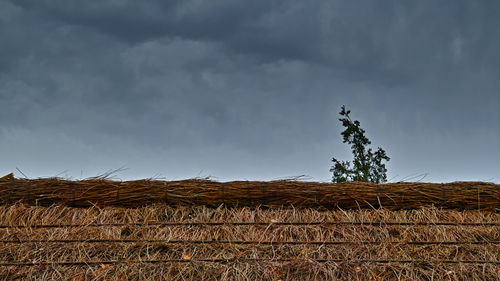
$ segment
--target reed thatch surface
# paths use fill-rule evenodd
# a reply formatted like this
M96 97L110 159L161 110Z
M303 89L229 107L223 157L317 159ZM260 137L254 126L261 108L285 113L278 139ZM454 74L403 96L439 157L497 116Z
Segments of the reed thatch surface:
M163 204L155 204L133 209L110 207L71 208L57 205L46 207L16 204L0 206L0 280L395 280L500 280L500 224L500 214L491 212L444 210L433 208L393 211L383 209L371 210L319 210L315 208L236 208L193 206L174 207ZM325 224L303 225L284 225L279 222L364 222L364 225L355 224L329 225ZM438 242L433 244L416 244L411 242ZM228 262L206 262L206 260L225 260ZM321 243L307 245L308 240ZM343 244L328 244L328 242L347 242ZM235 225L230 222L240 222L248 224ZM294 242L298 244L283 244L279 242ZM201 245L195 241L208 241ZM237 242L260 242L243 244ZM395 225L388 222L400 222Z
M218 206L222 204L229 206L254 206L259 205L272 206L316 207L349 209L354 208L377 208L382 207L393 210L418 208L432 205L443 208L454 209L477 209L493 211L500 209L500 185L491 183L480 182L418 183L403 182L380 184L361 182L335 183L324 183L280 180L267 182L259 181L243 181L221 182L199 179L172 181L148 180L124 181L114 181L106 179L95 179L74 181L57 178L29 179L16 179L11 174L0 179L0 204L10 204L18 201L29 204L46 206L55 203L76 207L107 206L139 207L151 203L165 203L169 205L197 205Z

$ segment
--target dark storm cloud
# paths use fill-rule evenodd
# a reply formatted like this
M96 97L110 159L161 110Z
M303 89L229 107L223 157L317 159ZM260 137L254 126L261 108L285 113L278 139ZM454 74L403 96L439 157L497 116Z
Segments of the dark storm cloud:
M350 105L376 144L387 147L397 173L436 171L434 176L450 179L461 175L452 172L467 170L460 162L470 158L484 163L469 175L499 177L498 167L492 160L499 157L500 99L500 30L500 3L478 1L333 1L169 1L78 1L21 0L0 2L0 98L2 105L0 116L4 146L24 147L38 145L15 138L40 138L39 147L58 155L52 166L64 167L65 155L73 155L77 162L92 163L86 156L99 154L103 168L120 163L131 167L131 161L150 168L165 165L175 173L185 175L202 168L227 177L267 177L307 173L327 180L330 155L349 156L340 141L337 114L340 104ZM58 152L58 140L64 143Z
M25 1L15 2L27 10L47 18L56 19L66 24L88 27L130 43L138 43L161 37L178 37L190 40L204 40L220 42L233 49L271 59L297 59L331 63L359 73L365 69L385 71L395 68L408 71L428 69L428 64L464 59L471 63L493 63L498 66L499 56L497 51L499 30L495 28L500 22L496 15L500 10L500 4L493 2L484 5L469 1L426 1L410 2L392 1L359 3L346 1L252 1L244 4L233 1L102 1L98 3L75 1Z

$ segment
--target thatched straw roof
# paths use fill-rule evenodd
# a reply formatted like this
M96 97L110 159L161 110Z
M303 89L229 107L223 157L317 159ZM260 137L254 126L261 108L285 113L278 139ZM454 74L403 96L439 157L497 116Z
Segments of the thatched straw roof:
M0 279L5 280L240 280L484 280L500 280L500 265L500 214L491 212L444 210L433 208L392 211L383 209L347 210L319 210L315 208L209 208L202 206L188 206L174 207L161 204L153 204L141 208L93 207L83 209L56 205L45 207L15 204L0 206ZM326 222L345 222L341 224L330 225ZM306 223L289 225L280 222Z
M11 174L0 179L0 204L7 204L19 201L35 205L49 205L57 203L73 207L108 206L138 207L151 203L165 203L171 205L197 205L218 206L222 204L229 206L254 206L258 205L271 206L317 207L350 209L383 207L389 209L412 209L430 205L451 209L477 209L494 211L500 209L500 185L482 182L418 183L403 182L380 184L362 182L330 183L308 182L283 180L277 181L243 181L219 182L202 179L193 179L174 181L146 180L124 181L114 181L106 179L94 179L75 181L57 178L27 179L17 179Z

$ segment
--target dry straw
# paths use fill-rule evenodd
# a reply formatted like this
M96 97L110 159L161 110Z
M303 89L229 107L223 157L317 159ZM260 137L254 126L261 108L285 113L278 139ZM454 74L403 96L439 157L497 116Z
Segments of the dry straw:
M390 210L405 209L413 209L433 205L439 207L453 209L477 209L494 211L500 209L500 185L491 183L479 182L427 183L415 183L403 182L380 184L361 182L335 183L324 183L283 180L266 182L262 181L243 181L219 182L202 179L194 179L175 181L145 180L127 181L114 181L103 178L75 181L57 178L27 179L17 179L10 174L0 179L0 204L7 204L19 201L26 203L45 206L57 203L75 207L106 206L138 207L151 203L165 203L171 205L197 205L218 206L222 204L229 206L254 206L258 205L271 206L317 207L350 209L383 207Z
M15 204L0 206L0 225L26 226L0 229L0 272L0 280L242 280L482 280L500 280L500 243L500 227L490 224L500 222L500 213L469 210L462 211L433 208L391 211L385 209L343 210L320 210L316 208L235 208L195 206L170 206L163 204L153 204L140 208L95 207L85 208L74 208L57 205L45 207ZM362 222L366 224L304 225L288 225L273 222L316 222ZM74 228L35 228L36 225L80 225ZM378 222L398 222L407 224L394 225L382 224ZM235 221L246 223L236 225L224 224ZM189 226L184 223L198 223ZM215 225L208 223L225 223Z

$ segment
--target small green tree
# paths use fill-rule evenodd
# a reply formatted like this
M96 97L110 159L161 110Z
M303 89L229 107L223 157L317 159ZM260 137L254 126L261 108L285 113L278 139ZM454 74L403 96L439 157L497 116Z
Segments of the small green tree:
M342 105L340 115L344 117L339 119L339 120L346 129L341 133L343 137L343 143L347 143L351 145L352 152L354 157L352 169L349 161L339 161L335 158L332 158L333 165L330 170L333 174L332 182L358 181L379 183L387 181L387 170L385 166L382 162L383 160L388 161L390 160L385 151L379 147L377 151L373 153L371 147L366 151L366 146L372 143L370 141L365 135L365 131L360 128L360 122L356 120L353 122L349 116L350 110L346 110Z

